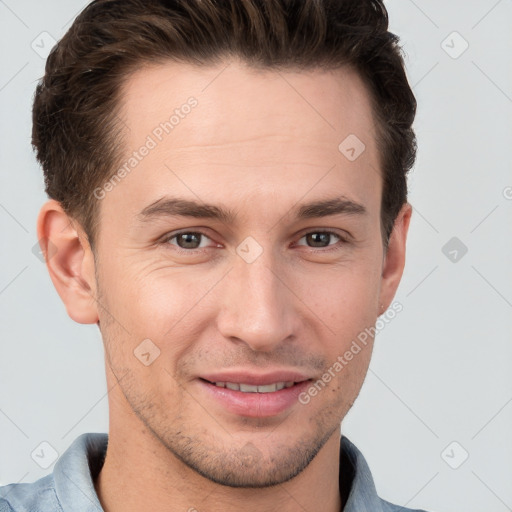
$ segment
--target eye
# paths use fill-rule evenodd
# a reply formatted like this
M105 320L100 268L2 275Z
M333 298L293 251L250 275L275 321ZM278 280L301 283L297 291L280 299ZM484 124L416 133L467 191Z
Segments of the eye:
M322 231L312 231L305 234L300 240L305 239L307 243L310 243L309 247L316 248L321 248L330 247L334 244L329 243L332 238L330 237L335 237L341 242L346 244L347 240L337 233L327 230ZM303 245L302 243L297 245Z
M182 232L166 237L163 241L163 243L174 245L180 250L182 250L185 252L193 252L200 249L207 247L208 246L202 243L205 239L210 240L204 233L200 232ZM174 240L177 243L173 243Z

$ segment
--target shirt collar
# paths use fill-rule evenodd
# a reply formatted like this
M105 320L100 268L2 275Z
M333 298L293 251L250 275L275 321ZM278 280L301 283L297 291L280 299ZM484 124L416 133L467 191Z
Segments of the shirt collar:
M84 512L103 512L102 508L95 490L93 481L101 469L106 453L108 441L108 433L85 433L76 438L55 464L54 471L54 477L56 493L64 512L75 510L80 510ZM345 436L341 436L340 457L340 491L344 505L343 512L383 512L382 503L377 494L374 482L369 468L362 454L352 442Z
M56 463L53 470L56 494L64 512L70 512L74 510L80 510L84 512L104 512L95 490L93 480L101 468L108 444L108 433L85 433L76 438L70 446L62 455Z
M344 505L343 512L383 512L382 501L378 496L372 475L368 465L363 455L358 449L346 436L341 436L340 459L340 491Z

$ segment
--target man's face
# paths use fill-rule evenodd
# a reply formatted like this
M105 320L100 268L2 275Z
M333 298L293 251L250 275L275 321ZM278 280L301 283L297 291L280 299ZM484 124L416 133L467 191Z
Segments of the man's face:
M333 72L255 72L236 62L205 68L172 63L142 69L130 77L123 92L121 117L126 124L126 161L145 144L148 152L100 200L100 225L96 257L99 299L98 313L106 350L109 387L120 379L111 393L111 430L123 431L128 436L152 436L167 449L166 456L175 457L213 481L232 486L262 486L286 481L301 472L332 436L339 437L339 425L360 391L370 360L372 340L340 371L332 371L337 358L347 351L359 333L374 325L379 312L383 259L380 217L382 183L373 122L368 94L357 74L346 69ZM148 208L157 202L160 207L168 198L206 203L231 212L233 219L171 215L167 208ZM309 209L310 215L297 215L303 204L342 199L361 205L365 210L322 215ZM208 381L267 385L278 382L296 382L308 379L312 381L270 393L250 393L216 386ZM331 379L306 405L297 400L298 392L305 392L331 367ZM366 145L362 154L352 138L340 152L339 146L351 133ZM172 129L161 127L178 108Z

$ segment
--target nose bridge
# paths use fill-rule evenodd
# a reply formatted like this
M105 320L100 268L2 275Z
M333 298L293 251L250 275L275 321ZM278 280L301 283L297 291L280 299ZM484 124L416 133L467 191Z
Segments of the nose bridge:
M244 254L235 258L234 268L230 273L227 281L224 285L222 309L219 313L218 327L223 335L227 338L236 338L244 342L256 351L271 351L293 333L292 321L293 317L293 295L283 282L284 280L279 274L279 264L269 250L263 252L254 260L244 259ZM243 244L240 245L239 251L243 250Z

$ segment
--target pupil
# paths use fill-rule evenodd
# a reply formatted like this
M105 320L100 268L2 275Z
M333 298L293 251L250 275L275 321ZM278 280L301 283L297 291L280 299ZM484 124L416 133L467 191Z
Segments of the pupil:
M185 245L185 247L183 247L181 243L180 245L179 243L180 247L185 248L194 249L200 244L199 240L199 236L201 236L197 233L187 233L183 234L180 234L179 237L180 240L185 240L185 244L190 244L190 243L193 245L197 242L197 246L193 246ZM193 239L195 238L196 240Z
M330 234L328 233L312 233L308 235L313 242L313 244L320 242L320 244L322 244L322 241L325 242L325 245L321 245L319 246L328 246L329 244L329 240ZM314 246L318 246L319 245L314 245Z

